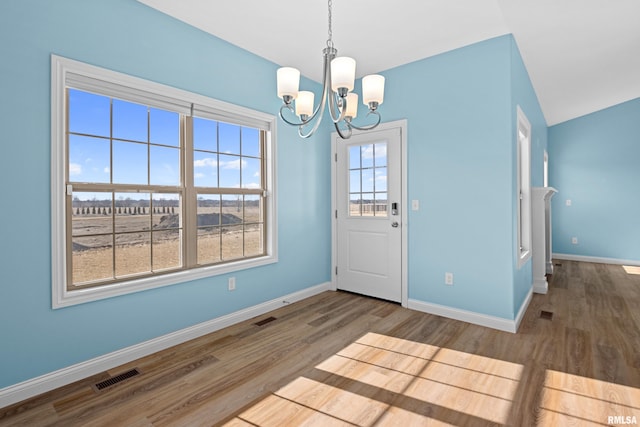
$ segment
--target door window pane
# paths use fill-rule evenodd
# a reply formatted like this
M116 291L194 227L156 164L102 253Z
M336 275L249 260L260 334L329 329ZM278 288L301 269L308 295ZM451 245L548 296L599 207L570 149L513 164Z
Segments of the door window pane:
M350 146L349 149L349 169L353 170L354 169L359 169L361 168L360 157L361 147L359 146Z
M386 217L388 214L388 208L387 193L375 193L375 202L374 215L377 216Z
M387 142L377 143L349 147L349 216L387 216L387 202Z
M374 174L373 169L363 169L362 171L361 169L362 179L362 191L365 192L373 192L374 190Z
M369 168L374 166L374 144L368 144L361 146L361 168Z

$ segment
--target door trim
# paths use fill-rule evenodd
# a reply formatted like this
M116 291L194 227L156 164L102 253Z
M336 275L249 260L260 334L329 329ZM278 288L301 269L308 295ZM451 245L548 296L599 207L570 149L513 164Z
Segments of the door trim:
M396 128L400 128L401 176L401 195L403 202L403 207L401 211L401 302L402 307L408 307L408 261L407 257L408 253L408 211L410 204L408 200L407 189L407 119L381 123L375 130L387 130ZM331 135L331 222L332 243L331 268L331 289L335 291L337 288L336 270L337 266L337 249L338 245L337 234L337 221L335 215L337 207L337 166L336 161L337 147L341 140L335 131ZM353 130L354 134L367 133L365 132Z

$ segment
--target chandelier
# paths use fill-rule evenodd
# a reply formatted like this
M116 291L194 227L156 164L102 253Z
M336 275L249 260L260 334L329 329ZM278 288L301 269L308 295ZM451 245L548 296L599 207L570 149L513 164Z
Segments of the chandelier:
M346 139L351 137L353 129L364 131L371 130L378 126L382 118L377 110L383 101L385 77L379 75L366 75L362 80L363 103L369 107L368 115L375 115L375 123L365 126L357 126L351 121L356 118L358 106L358 94L352 92L354 85L356 61L351 57L336 57L337 52L332 40L332 1L328 0L328 36L326 47L323 51L324 60L322 97L320 102L314 109L314 93L309 91L299 91L300 70L290 67L282 67L277 70L277 94L283 101L279 114L281 119L287 124L298 127L298 132L301 137L308 138L317 130L323 118L325 107L328 102L328 109L336 130L341 138ZM288 119L285 115L292 116L296 114L300 120ZM295 109L292 104L295 99Z

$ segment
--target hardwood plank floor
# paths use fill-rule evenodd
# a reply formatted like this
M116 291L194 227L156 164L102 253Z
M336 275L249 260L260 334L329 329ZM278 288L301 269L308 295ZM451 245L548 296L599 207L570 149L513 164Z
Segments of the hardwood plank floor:
M392 425L521 426L608 425L617 420L608 417L634 417L640 420L640 271L612 265L557 261L548 295L534 295L516 335L401 308L396 304L342 292L327 292L67 386L0 410L0 426L214 426L375 426ZM91 385L136 367L141 374L98 392ZM272 316L276 319L259 327L255 322ZM553 312L552 320L539 317L542 310Z

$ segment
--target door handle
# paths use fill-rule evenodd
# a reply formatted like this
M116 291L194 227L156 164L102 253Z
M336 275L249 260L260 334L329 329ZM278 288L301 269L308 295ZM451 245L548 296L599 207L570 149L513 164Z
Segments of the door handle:
M400 224L396 221L393 221L391 225L393 228L397 228L399 225Z

